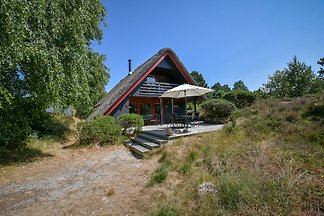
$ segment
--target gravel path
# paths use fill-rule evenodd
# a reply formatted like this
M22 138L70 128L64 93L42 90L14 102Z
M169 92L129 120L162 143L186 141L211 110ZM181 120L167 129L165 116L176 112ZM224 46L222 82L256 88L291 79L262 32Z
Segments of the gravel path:
M143 215L145 209L138 207L136 202L139 197L144 196L143 191L146 187L150 174L157 165L156 159L143 160L137 159L123 146L116 147L81 150L68 150L62 149L59 154L51 158L45 158L40 161L11 169L5 169L0 170L0 215Z

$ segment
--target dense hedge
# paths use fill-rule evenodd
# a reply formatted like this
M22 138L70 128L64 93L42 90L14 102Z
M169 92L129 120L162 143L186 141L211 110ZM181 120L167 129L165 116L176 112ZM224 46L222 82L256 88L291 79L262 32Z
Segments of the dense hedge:
M202 111L201 116L204 121L208 123L223 123L229 120L231 113L236 110L236 108L235 104L229 101L221 99L213 99L205 102L201 104L201 107Z
M121 125L117 124L114 118L110 116L99 116L92 121L90 122L84 121L86 122L80 122L77 127L78 137L80 141L80 144L89 144L95 142L96 142L102 145L102 144L113 143L113 142L118 140L120 137L122 133L122 129Z
M234 90L230 92L229 92L224 95L223 99L227 100L235 104L237 108L242 108L251 105L257 98L257 94L252 92L241 90Z
M123 128L123 134L128 135L134 135L139 133L144 125L144 121L142 116L137 114L122 114L117 118L118 124L120 124Z

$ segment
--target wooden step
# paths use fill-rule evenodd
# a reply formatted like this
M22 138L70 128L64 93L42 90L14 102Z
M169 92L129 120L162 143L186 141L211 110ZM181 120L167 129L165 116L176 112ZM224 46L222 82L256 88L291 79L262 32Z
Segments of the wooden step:
M132 139L132 142L141 145L146 148L151 149L155 148L160 147L160 145L156 143L150 141L139 137L136 137Z
M141 156L145 155L144 154L149 152L151 150L149 149L148 149L145 147L137 143L133 143L130 147L130 149Z
M151 141L160 145L162 145L168 142L168 140L164 139L160 138L162 137L153 136L148 134L143 134L143 133L139 135L140 138Z
M148 135L160 138L160 139L169 140L169 138L166 134L165 132L165 135L162 131L160 132L156 132L146 131L142 131L142 134Z

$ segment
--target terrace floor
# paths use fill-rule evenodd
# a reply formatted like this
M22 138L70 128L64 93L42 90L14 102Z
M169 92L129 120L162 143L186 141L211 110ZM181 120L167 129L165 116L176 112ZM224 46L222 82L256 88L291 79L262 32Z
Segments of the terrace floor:
M167 139L174 139L182 137L189 136L197 134L210 132L215 131L220 129L225 125L221 124L211 124L199 123L201 124L193 125L189 125L188 131L186 132L184 127L175 127L177 128L171 127L171 125L170 124L158 125L152 125L144 126L143 128L143 132L152 134L153 135ZM169 134L170 130L171 128L171 134L170 132Z

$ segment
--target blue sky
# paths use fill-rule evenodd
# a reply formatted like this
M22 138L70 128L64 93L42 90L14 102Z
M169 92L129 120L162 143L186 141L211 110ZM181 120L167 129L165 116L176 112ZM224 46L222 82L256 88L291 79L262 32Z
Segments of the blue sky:
M107 28L103 27L104 37L101 44L94 44L94 49L100 53L105 54L107 58L105 63L110 69L110 79L106 87L107 92L122 79L128 72L128 59L132 59L133 70L162 48L167 47L173 49L189 71L195 70L203 74L209 86L217 82L232 86L235 81L243 80L250 90L255 90L262 86L267 81L267 77L272 74L278 69L283 69L295 54L299 60L311 66L316 73L320 68L316 63L324 54L324 0L247 0L243 1L235 0L206 0L202 1L176 0L155 1L151 0L102 0L107 12L106 20L108 24Z

